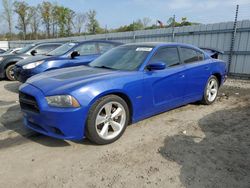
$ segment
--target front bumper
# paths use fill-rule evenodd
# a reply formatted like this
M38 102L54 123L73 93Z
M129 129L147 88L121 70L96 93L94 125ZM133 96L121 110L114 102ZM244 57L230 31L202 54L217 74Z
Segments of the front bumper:
M45 135L60 139L71 140L80 140L84 138L85 132L85 126L86 116L87 112L82 108L57 108L48 106L47 102L43 93L37 88L29 84L23 84L20 88L20 92L30 95L34 97L37 103L38 109L39 107L39 112L37 112L23 108L21 104L22 111L24 115L24 122L25 126L35 131Z
M34 73L30 70L26 70L21 67L17 66L15 66L13 70L14 72L14 76L16 80L23 83L27 81L26 80L34 75Z
M0 64L0 79L6 78L5 77L5 71L4 66ZM0 61L0 63L1 63L1 62Z

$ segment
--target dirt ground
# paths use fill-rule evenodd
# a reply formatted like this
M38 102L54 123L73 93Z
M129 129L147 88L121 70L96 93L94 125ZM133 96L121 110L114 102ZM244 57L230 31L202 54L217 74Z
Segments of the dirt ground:
M53 139L37 134L27 137L16 137L0 141L0 187L94 187L162 187L213 188L250 187L250 81L229 80L221 89L218 100L212 106L206 106L198 104L191 104L153 117L132 125L128 127L124 135L115 143L103 146L96 146L86 140L79 142L72 142ZM18 83L8 83L4 83L6 92L1 89L1 97L0 102L5 103L6 109L0 116L0 122L5 120L8 115L18 113L12 123L22 125L18 106L15 102Z

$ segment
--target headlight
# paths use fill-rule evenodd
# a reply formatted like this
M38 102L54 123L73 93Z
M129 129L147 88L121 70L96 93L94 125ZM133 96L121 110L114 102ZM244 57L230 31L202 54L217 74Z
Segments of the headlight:
M68 108L66 107L76 108L80 106L77 100L73 97L69 95L59 95L57 96L50 96L46 97L46 99L48 103L50 106L59 107L64 107Z
M4 58L5 57L0 57L0 60L1 62Z
M22 68L25 69L32 69L38 66L44 62L45 61L36 61L38 62L30 63L28 64L23 66Z

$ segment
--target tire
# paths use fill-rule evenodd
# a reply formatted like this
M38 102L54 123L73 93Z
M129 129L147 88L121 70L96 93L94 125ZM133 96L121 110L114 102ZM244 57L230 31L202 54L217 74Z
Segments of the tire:
M214 103L217 97L219 88L219 83L217 78L213 75L208 79L206 86L204 90L203 97L202 101L201 102L206 105L210 105L210 104Z
M13 70L15 66L15 64L11 64L13 65L9 65L6 69L5 72L7 79L11 81L15 81L14 74Z
M128 124L130 115L129 109L127 103L123 99L118 96L114 95L109 95L104 97L97 100L92 106L90 110L88 115L86 128L85 133L86 137L91 141L99 145L109 144L114 142L122 136Z

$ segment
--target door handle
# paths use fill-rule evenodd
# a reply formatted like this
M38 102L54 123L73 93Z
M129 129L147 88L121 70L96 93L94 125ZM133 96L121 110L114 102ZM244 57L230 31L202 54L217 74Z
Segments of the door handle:
M205 67L205 70L209 70L209 67Z

